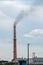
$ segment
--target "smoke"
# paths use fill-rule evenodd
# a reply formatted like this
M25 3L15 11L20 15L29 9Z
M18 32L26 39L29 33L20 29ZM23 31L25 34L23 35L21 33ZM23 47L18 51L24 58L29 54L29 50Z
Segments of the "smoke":
M25 18L24 17L29 15L36 9L32 6L43 5L43 0L29 0L30 5L29 3L28 7L26 4L26 7L20 11L20 14L16 17L14 25L15 23L15 25L21 20L23 19L21 18Z
M17 25L20 20L21 20L26 16L30 15L32 11L33 13L34 9L33 7L29 7L25 9L20 11L20 13L16 18L14 24L15 25Z
M24 12L25 11L21 10L20 13L16 18L14 23L16 26L18 22L23 18Z

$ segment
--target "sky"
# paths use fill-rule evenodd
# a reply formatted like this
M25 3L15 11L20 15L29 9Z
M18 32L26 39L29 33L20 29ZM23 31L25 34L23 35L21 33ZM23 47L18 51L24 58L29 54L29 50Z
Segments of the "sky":
M27 58L27 45L29 42L29 57L32 57L34 55L31 53L35 52L35 56L39 57L43 57L43 49L42 51L43 47L43 0L0 0L0 60L12 60L13 58L13 45L14 33L13 35L14 31L14 23L17 19L18 15L19 17L21 13L23 10L23 16L21 20L20 18L20 21L18 23L16 27L16 31L17 45L17 57L20 58Z

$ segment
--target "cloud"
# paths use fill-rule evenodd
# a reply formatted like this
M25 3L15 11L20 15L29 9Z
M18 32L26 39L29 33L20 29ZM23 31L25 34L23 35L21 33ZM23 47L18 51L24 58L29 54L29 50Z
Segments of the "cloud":
M6 2L6 4L3 5L7 5L7 4L10 5L10 3L8 4L8 2L14 2L14 4L16 4L17 7L19 6L19 7L21 7L21 1L23 4L24 0L0 0L0 3L2 1ZM28 0L25 2L26 3L28 2L28 4L30 4L30 5L43 5L43 0L29 0L29 1ZM20 6L19 6L20 3ZM17 5L18 5L18 6Z
M26 10L27 13L29 10L33 10L33 11L39 8L36 6L34 6L30 4L27 5L20 1L1 1L0 3L0 7L8 7L6 6L11 7L12 7L16 9L17 11L20 10L18 11L22 10ZM40 6L39 5L39 7L40 7ZM43 8L43 7L42 6L42 8ZM40 8L40 10L41 10L41 9ZM27 10L28 10L28 11L27 12Z
M26 37L32 38L35 37L39 37L43 35L43 29L35 29L33 30L27 34L23 35Z
M15 7L15 8L20 10L24 9L29 8L29 5L24 4L19 1L0 1L0 6L3 7L10 6Z
M24 1L20 2L22 1L0 1L0 6L3 7L10 6L17 7L15 8L22 10L20 9L25 9L30 7L32 5L30 4L27 5L22 2Z
M29 0L30 4L37 6L38 5L43 5L43 0Z
M43 5L43 0L32 0L34 1L34 5Z

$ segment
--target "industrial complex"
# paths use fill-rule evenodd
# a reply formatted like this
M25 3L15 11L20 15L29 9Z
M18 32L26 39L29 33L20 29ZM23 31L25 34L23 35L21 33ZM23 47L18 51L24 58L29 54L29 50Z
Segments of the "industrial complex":
M17 42L16 37L17 37L16 34L16 27L17 23L21 20L19 19L22 19L24 15L23 12L23 10L21 14L20 12L20 15L19 15L14 23L14 37L13 42L14 40L13 45L13 59L10 61L6 61L2 60L0 61L0 65L43 65L43 58L39 58L34 56L31 58L29 58L29 49L29 44L27 45L28 47L27 55L28 57L26 58L17 58L17 54L16 43L17 45L16 40Z

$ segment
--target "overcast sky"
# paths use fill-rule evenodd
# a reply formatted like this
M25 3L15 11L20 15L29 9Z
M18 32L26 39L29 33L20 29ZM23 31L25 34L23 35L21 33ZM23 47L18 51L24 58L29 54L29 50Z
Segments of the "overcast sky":
M36 54L36 56L41 57L43 57L43 49L42 51L43 47L43 0L0 0L0 59L2 59L11 60L13 57L13 38L14 38L13 34L14 36L13 31L14 22L15 22L17 17L18 17L22 10L24 11L23 17L19 22L16 27L16 28L17 33L16 31L17 38L16 36L17 40L17 57L24 57L22 58L27 57L27 46L28 42L30 45L29 49L30 55L30 57L32 57L32 53L35 52Z

